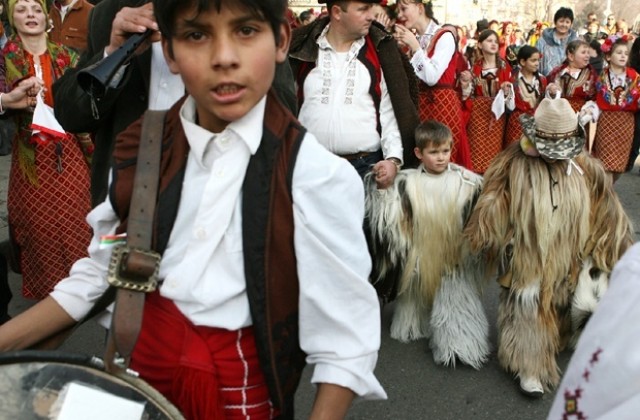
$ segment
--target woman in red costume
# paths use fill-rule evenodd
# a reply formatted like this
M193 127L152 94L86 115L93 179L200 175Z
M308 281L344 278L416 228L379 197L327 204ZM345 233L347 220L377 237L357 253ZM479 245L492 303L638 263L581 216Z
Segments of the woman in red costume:
M513 79L515 103L515 108L508 118L504 144L505 148L509 145L520 140L522 133L522 127L520 121L520 115L525 114L533 115L538 105L544 96L547 84L546 78L538 72L540 55L539 51L534 46L524 45L518 50L517 61L519 66L514 72Z
M471 114L468 131L468 135L474 169L478 173L484 173L492 160L502 149L506 120L506 109L513 110L515 106L512 79L512 70L510 64L498 56L499 38L497 33L489 29L482 32L478 38L477 55L472 68L473 80L473 97L465 101L465 106L469 109Z
M420 80L419 109L421 121L432 119L442 122L450 128L453 134L454 141L452 161L473 170L462 110L461 89L469 85L469 77L458 84L457 75L467 68L463 57L458 50L457 28L449 25L440 26L434 16L431 2L424 2L420 0L398 0L398 23L395 27L395 36L401 46L407 49L411 63L417 76ZM417 39L412 30L418 34Z
M559 66L553 69L547 77L548 83L547 89L549 96L554 97L558 95L568 100L575 112L579 112L587 102L595 98L595 87L597 79L597 73L589 63L590 57L589 44L582 40L574 40L567 44L565 61Z
M91 140L86 135L82 140L70 134L63 138L50 136L45 127L39 127L42 133L36 134L32 131L33 110L37 103L37 95L43 95L44 104L53 105L51 84L78 61L76 53L47 39L47 15L45 0L10 0L9 15L14 32L0 55L0 113L5 113L15 121L17 129L12 142L12 157L8 196L8 218L12 242L23 278L22 292L26 298L43 299L50 293L57 281L67 276L73 262L86 255L91 236L91 230L85 219L90 208L88 157L92 150Z
M614 181L625 171L633 140L634 132L634 115L638 110L638 102L640 98L640 77L634 69L628 66L629 60L629 43L630 39L628 35L610 35L605 41L602 46L608 66L603 72L596 84L596 100L601 113L598 121L594 144L592 151L603 163L607 171L613 173Z

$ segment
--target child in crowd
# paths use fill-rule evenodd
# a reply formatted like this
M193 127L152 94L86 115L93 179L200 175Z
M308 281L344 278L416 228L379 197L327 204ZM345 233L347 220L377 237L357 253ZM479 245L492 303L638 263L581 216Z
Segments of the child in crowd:
M640 77L636 71L629 66L629 45L630 39L628 35L610 35L601 46L608 64L596 84L596 101L601 113L598 121L596 133L592 151L603 163L607 171L613 173L614 179L618 178L626 169L632 145L634 133L634 115L638 109L638 101L640 97Z
M548 83L547 87L548 97L553 98L559 96L568 100L575 112L579 112L587 102L595 99L595 86L598 76L596 72L590 64L590 45L586 42L579 39L568 42L566 49L566 57L562 63L556 67L548 74L547 79Z
M465 101L465 105L470 111L470 119L468 129L468 135L474 171L481 174L485 172L494 156L502 150L505 126L507 117L505 111L514 109L514 96L512 80L512 69L508 62L500 57L498 53L499 45L499 37L497 33L491 30L485 30L479 36L477 48L477 57L472 64L473 86L472 96Z
M391 329L391 337L404 342L429 336L434 359L438 364L455 365L456 359L477 369L486 361L489 353L488 324L480 298L479 288L483 264L469 254L462 232L482 186L482 177L450 162L453 141L451 130L439 121L427 120L419 125L415 132L416 146L414 151L421 164L420 168L402 170L396 178L394 185L385 190L379 190L370 174L366 179L367 200L366 211L373 238L373 253L376 266L373 282L386 300L397 298Z
M528 45L524 45L519 49L517 57L518 67L515 69L513 78L514 80L515 108L508 118L504 142L505 147L515 142L519 141L522 135L522 128L519 117L525 113L532 115L545 94L547 83L546 78L539 73L540 53L536 48Z
M168 212L158 211L154 224L155 250L162 255L159 268L160 290L146 295L141 331L131 358L131 367L175 404L189 418L294 418L293 398L305 361L316 365L311 382L319 384L311 417L343 418L354 397L385 398L385 393L373 374L380 342L380 313L375 291L368 281L371 264L362 227L364 212L362 181L347 161L331 154L315 140L269 90L277 64L286 60L291 31L285 20L286 0L154 0L155 17L163 37L162 45L170 70L181 75L188 94L168 111L165 120L158 206ZM99 246L101 236L125 231L141 128L140 121L118 136L109 198L87 216L95 234L87 257L77 262L66 279L44 301L0 327L0 350L23 348L83 318L108 285L105 280L111 252Z

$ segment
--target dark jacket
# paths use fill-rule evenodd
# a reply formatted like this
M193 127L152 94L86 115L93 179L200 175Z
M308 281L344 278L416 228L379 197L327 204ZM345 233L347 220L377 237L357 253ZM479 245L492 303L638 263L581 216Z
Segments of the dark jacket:
M66 131L78 133L88 132L95 133L95 149L92 161L91 176L91 191L92 205L95 206L104 200L107 193L108 175L111 162L111 155L116 135L125 129L147 110L151 69L151 50L148 49L143 53L134 57L128 66L122 81L117 88L107 90L104 96L94 101L97 109L92 110L92 102L90 96L80 88L77 82L77 72L103 59L104 49L110 42L111 25L116 14L123 7L139 7L140 0L102 0L92 11L89 17L88 47L75 69L70 70L53 85L56 118ZM276 67L276 75L273 85L283 102L292 110L296 109L295 93L290 69L286 63Z
M280 411L282 419L293 418L294 395L307 357L299 347L298 308L299 289L294 244L294 227L291 182L297 154L305 132L293 115L277 100L273 91L268 95L265 113L263 136L257 151L250 159L242 189L242 216L244 271L259 360L269 389L271 400ZM154 224L153 249L162 254L166 247L178 210L189 147L179 116L182 100L173 106L166 116L163 137L158 201ZM121 220L118 232L126 231L142 123L140 119L118 136L114 152L114 176L109 195L113 207Z
M415 129L419 123L417 108L417 81L415 74L408 61L400 51L397 44L392 35L385 31L381 25L374 23L370 29L369 34L375 46L388 89L394 112L399 128L403 145L404 162L406 166L417 166L417 160L413 151L415 146L414 133ZM294 30L289 53L289 59L294 78L298 84L303 83L301 71L303 63L315 63L318 56L318 46L316 41L324 28L329 23L329 17L316 20L310 24Z

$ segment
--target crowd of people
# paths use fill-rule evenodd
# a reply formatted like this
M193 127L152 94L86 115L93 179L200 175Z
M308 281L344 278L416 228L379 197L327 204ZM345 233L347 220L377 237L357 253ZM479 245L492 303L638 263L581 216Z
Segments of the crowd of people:
M294 14L285 0L152 0L100 0L95 6L85 0L0 0L3 19L0 36L0 133L11 142L0 149L12 154L8 201L11 265L23 278L23 295L41 301L10 321L5 306L0 329L0 350L26 348L84 319L107 291L114 245L131 240L142 216L130 213L146 159L137 155L151 110L164 110L157 201L149 235L160 287L134 302L118 291L111 330L122 328L120 306L138 313L134 337L112 334L108 340L139 374L190 418L229 418L249 412L260 418L293 418L293 397L304 363L316 365L311 381L319 385L312 413L316 416L343 416L355 396L379 400L387 396L373 372L380 344L380 305L396 300L390 336L403 342L428 337L436 362L452 366L458 361L480 369L489 356L488 325L480 294L486 279L496 279L501 289L498 313L498 359L503 368L518 378L521 392L535 398L558 385L560 377L555 355L576 341L607 287L612 268L633 242L631 225L612 186L621 174L632 169L640 148L640 38L612 14L602 26L594 14L577 30L573 9L559 7L550 23L535 21L528 32L514 22L482 19L472 28L438 22L431 1L320 0L321 9ZM115 53L131 34L152 33L99 93L80 85L77 74ZM126 274L139 267L135 261L116 267Z

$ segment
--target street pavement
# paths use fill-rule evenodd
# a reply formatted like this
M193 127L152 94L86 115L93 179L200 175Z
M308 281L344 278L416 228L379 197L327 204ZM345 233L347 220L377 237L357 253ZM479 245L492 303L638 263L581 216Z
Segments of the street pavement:
M376 370L376 374L388 394L388 401L357 401L349 412L348 419L442 419L447 420L470 419L495 419L532 420L545 419L553 401L554 393L545 394L541 400L532 400L518 393L517 382L500 368L494 351L488 363L478 371L463 365L447 368L435 364L426 340L406 344L393 340L388 336L393 303L384 307L382 317L382 345ZM616 184L616 189L626 210L634 222L636 241L640 239L640 189L639 160L633 172L625 174ZM62 347L61 351L97 355L102 355L105 335L104 330L92 321L78 329ZM309 382L312 369L307 368L304 373L299 390L296 396L297 418L307 418L312 403L315 390ZM0 242L6 238L6 193L10 161L9 156L0 157ZM495 351L496 335L495 325L498 301L498 286L492 283L485 286L484 302L491 325L491 340ZM20 297L20 276L10 273L10 282L15 297L10 306L10 314L15 315L34 304ZM571 355L570 350L559 355L560 368L565 369Z

